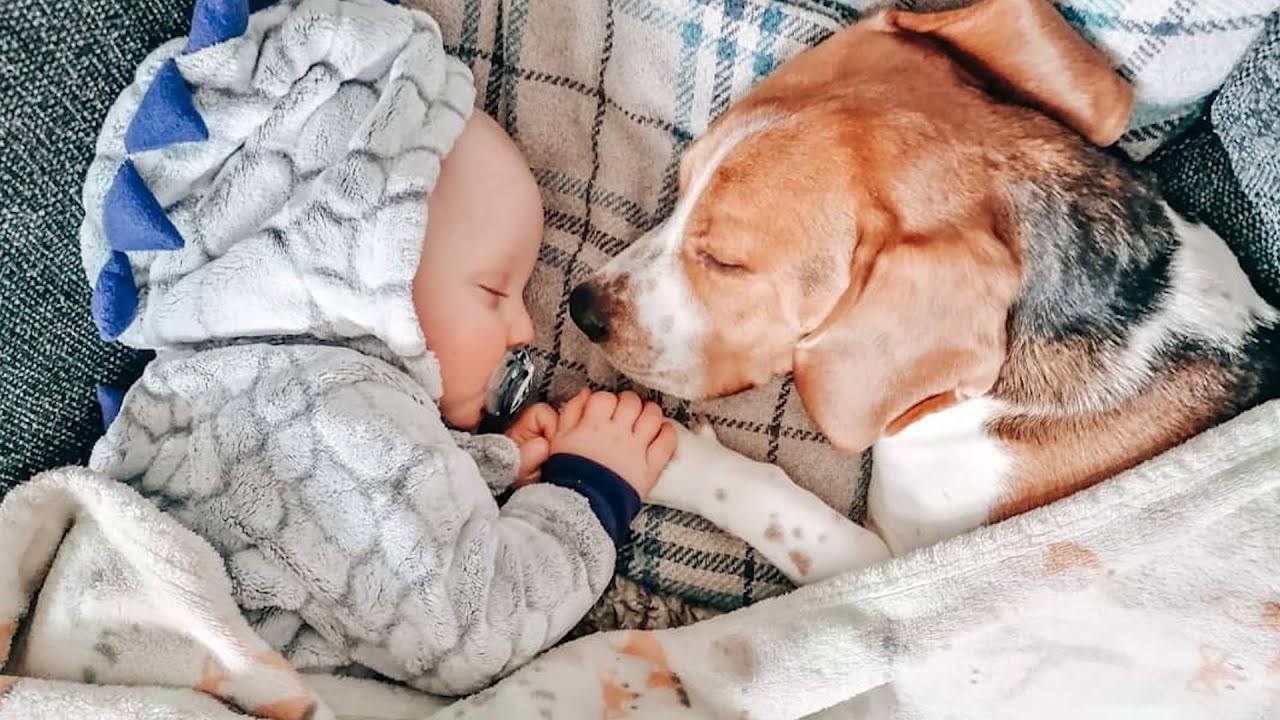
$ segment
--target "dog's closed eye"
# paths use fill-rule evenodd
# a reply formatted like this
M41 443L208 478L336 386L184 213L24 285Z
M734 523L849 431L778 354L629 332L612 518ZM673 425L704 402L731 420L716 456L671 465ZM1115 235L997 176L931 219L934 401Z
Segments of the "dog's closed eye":
M701 249L698 253L698 258L704 265L713 270L727 274L739 274L749 272L748 267L743 263L726 259L719 258L709 252Z

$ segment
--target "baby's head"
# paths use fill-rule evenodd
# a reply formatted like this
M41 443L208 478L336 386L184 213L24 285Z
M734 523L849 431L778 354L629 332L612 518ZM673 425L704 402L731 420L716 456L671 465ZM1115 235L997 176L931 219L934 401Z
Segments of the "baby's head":
M475 427L483 411L488 377L510 347L529 342L533 331L521 297L535 262L543 224L539 193L521 152L492 119L475 111L465 123L455 110L470 107L476 96L473 75L460 60L444 55L439 28L426 15L381 2L360 10L358 22L316 22L316 11L303 5L277 4L247 21L225 43L193 38L183 50L171 41L149 54L102 127L85 184L80 257L93 292L92 315L103 339L149 350L249 338L293 337L341 342L368 338L393 356L416 358L426 345L438 357L443 383L442 411L447 422L461 428ZM270 56L275 101L263 107L256 68ZM182 66L178 92L155 92L176 58ZM316 66L349 80L337 83L313 83ZM296 36L313 39L270 53L275 38ZM432 386L421 364L405 363L409 374ZM200 123L205 139L193 138L183 118ZM436 172L434 147L450 147ZM411 280L412 298L400 291ZM405 195L420 190L425 200ZM368 43L362 37L393 40Z
M522 298L537 258L543 227L543 211L537 185L520 150L495 121L477 109L442 164L437 184L428 199L427 233L413 286L413 300L427 345L438 359L444 388L439 408L447 423L459 429L474 429L482 419L488 379L509 349L532 342L532 322Z

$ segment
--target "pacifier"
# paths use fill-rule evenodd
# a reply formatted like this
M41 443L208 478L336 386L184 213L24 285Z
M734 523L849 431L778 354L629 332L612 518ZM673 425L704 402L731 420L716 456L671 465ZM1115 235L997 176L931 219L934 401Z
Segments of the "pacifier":
M514 419L528 400L537 372L528 348L520 347L508 352L490 376L487 387L484 414L479 427L479 432L486 433L502 432Z

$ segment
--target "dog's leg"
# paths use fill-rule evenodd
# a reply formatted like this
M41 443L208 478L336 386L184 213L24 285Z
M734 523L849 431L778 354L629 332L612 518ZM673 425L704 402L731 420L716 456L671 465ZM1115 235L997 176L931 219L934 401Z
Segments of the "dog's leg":
M720 444L709 424L699 423L693 431L676 424L678 435L677 452L648 498L648 502L698 514L751 545L798 585L808 584L853 569L867 566L891 557L888 548L877 535L846 518L810 492L794 484L784 471L772 464L754 461Z

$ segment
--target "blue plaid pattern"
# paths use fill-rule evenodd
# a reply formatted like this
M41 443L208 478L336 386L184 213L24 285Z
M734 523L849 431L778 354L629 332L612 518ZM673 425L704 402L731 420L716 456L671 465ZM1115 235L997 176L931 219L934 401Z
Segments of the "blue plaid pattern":
M1269 17L1280 9L1277 0L1076 0L1056 3L1064 17L1089 41L1104 51L1121 74L1134 84L1137 96L1134 114L1120 145L1133 158L1142 160L1194 121L1210 98L1261 33Z
M538 333L534 354L544 373L539 395L559 401L584 386L612 389L628 387L568 321L565 301L572 286L667 214L675 201L677 162L686 145L735 99L784 61L866 13L892 4L884 1L791 0L580 0L571 3L528 0L406 0L405 4L427 10L440 21L449 48L474 69L484 108L506 126L526 153L544 193L548 224L541 256L527 295ZM1190 121L1245 51L1280 0L1068 0L1057 4L1066 18L1105 52L1138 89L1138 106L1121 146L1137 159L1146 155ZM790 589L787 580L738 540L728 537L700 518L651 506L636 519L631 543L619 554L619 570L650 589L677 594L700 605L729 610ZM730 398L695 405L649 394L679 420L694 412L709 416L727 446L780 465L802 484L854 519L862 518L871 461L834 452L810 422L788 380ZM899 8L929 10L968 4L953 0L902 0Z

